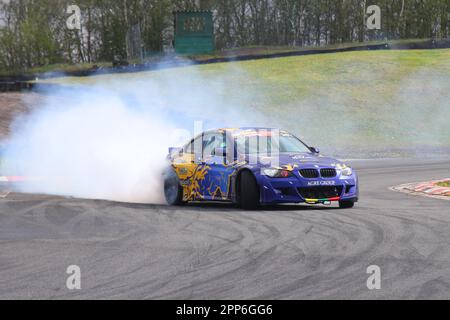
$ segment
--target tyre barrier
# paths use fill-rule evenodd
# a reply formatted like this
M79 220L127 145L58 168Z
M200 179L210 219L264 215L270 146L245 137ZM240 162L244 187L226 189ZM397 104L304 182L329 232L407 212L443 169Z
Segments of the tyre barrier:
M58 88L61 86L56 84L38 83L40 84L23 81L0 81L0 92L11 92L32 91L30 90L39 91L44 91L48 89L53 89Z
M28 82L18 81L7 81L3 82L0 82L0 92L15 92L25 90L31 90L33 86L33 84Z

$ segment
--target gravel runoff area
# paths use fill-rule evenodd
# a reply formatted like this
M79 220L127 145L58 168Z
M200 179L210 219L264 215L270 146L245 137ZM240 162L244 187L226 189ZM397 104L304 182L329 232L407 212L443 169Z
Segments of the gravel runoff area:
M21 114L28 113L34 105L38 105L44 98L42 94L31 92L16 92L12 93L0 93L0 144L1 146L1 141L8 137L11 129L11 126L15 118Z

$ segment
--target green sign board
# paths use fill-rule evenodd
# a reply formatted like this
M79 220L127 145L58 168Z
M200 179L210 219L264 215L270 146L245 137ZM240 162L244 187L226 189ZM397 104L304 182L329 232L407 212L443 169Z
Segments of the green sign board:
M206 54L214 52L214 36L212 12L208 11L180 11L175 13L175 37L174 42L175 48L175 52L179 54Z

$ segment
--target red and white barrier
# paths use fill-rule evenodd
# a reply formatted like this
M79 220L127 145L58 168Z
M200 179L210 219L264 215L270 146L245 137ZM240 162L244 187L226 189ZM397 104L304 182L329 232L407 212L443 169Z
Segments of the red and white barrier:
M420 192L425 193L430 195L434 195L445 196L450 195L450 187L443 187L436 185L441 182L449 181L450 179L446 179L446 180L433 181L421 183L415 185L411 185L410 190L416 192Z
M444 182L450 181L450 179L445 179L443 180L434 181L415 183L409 183L397 186L392 187L389 189L396 191L412 194L421 195L441 199L450 200L450 187L443 187L438 185L439 183Z

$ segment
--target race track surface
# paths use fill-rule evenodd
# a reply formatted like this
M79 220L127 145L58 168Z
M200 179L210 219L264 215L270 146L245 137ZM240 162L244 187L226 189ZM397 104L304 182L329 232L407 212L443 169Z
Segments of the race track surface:
M450 201L433 199L389 191L391 185L450 177L450 159L430 159L426 160L382 160L350 161L360 174L361 200L354 209L344 210L323 206L292 205L266 208L260 211L246 212L228 205L194 204L181 208L153 205L141 205L34 195L10 194L0 200L0 299L20 298L47 299L115 299L122 298L145 299L249 299L377 299L450 298ZM81 269L81 290L70 291L66 287L66 267L77 264ZM381 269L381 290L368 290L366 267L377 264Z

